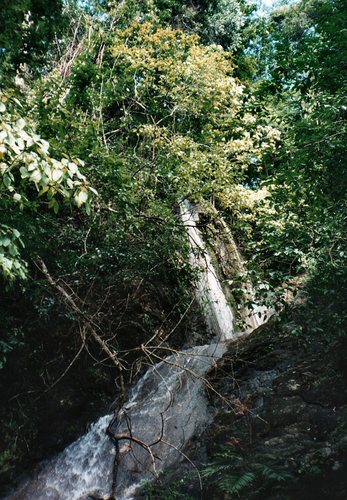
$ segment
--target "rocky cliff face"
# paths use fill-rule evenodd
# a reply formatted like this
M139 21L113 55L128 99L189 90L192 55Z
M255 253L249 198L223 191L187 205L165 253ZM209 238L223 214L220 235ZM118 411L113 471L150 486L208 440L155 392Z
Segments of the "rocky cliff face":
M304 344L292 335L292 324L287 321L281 324L272 321L255 332L249 337L232 346L209 375L209 381L218 393L210 392L210 400L215 412L215 418L204 438L191 447L190 452L200 470L204 471L202 498L209 499L235 498L237 491L240 498L249 499L341 499L347 498L347 371L346 366L347 342L337 341L333 346L320 343ZM162 483L161 488L176 489L182 493L180 498L201 498L196 479L175 482L176 472ZM164 498L165 493L156 492L152 498ZM180 476L188 466L182 463Z

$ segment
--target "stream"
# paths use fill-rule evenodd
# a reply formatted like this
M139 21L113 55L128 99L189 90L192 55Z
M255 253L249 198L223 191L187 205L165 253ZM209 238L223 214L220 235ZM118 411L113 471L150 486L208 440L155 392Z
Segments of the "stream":
M131 390L128 400L123 406L111 428L112 432L124 437L118 441L119 446L117 476L115 496L118 500L137 498L137 492L145 482L155 478L158 473L181 460L190 460L184 453L184 449L191 439L200 435L211 421L212 417L204 393L204 376L226 351L228 343L242 334L235 332L233 313L224 293L211 259L197 225L198 217L195 209L185 200L181 205L181 218L189 236L191 247L191 263L200 270L196 292L197 298L204 313L206 324L214 336L212 343L180 351L169 352L167 357L148 369ZM112 419L112 415L105 415L93 424L88 432L43 466L37 476L6 498L20 500L79 500L91 498L108 499L112 493L113 469L116 452L115 445L105 431Z

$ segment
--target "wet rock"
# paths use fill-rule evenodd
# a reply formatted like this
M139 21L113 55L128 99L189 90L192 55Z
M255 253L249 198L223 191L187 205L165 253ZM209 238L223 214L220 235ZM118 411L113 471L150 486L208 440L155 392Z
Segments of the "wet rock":
M142 443L157 443L151 447L152 456L144 446L128 440L120 440L121 446L120 450L116 494L121 498L128 498L128 493L133 486L141 484L146 480L152 479L163 468L178 462L185 462L186 456L182 452L189 442L194 438L198 438L201 433L212 420L212 414L208 408L203 389L204 385L202 378L212 365L221 355L224 347L215 345L197 347L171 356L148 371L134 389L131 397L112 429L115 436L126 435L132 435ZM154 465L154 457L158 458Z
M209 375L209 379L215 390L208 393L214 410L214 422L205 434L208 462L213 461L217 454L229 447L232 453L239 453L240 461L247 467L240 470L233 468L233 475L254 471L253 465L257 459L266 463L266 457L271 456L279 466L292 474L291 478L277 484L259 477L255 486L240 493L240 498L246 500L281 500L294 498L298 500L327 500L347 498L347 380L341 367L341 349L338 343L328 347L321 344L299 350L295 338L290 338L288 331L283 331L273 322L248 338L239 342L236 348L232 346ZM223 498L224 493L217 488L221 477L204 480L204 498L211 500ZM174 479L180 473L178 468L170 477ZM196 482L195 498L200 498ZM156 498L165 498L159 494Z

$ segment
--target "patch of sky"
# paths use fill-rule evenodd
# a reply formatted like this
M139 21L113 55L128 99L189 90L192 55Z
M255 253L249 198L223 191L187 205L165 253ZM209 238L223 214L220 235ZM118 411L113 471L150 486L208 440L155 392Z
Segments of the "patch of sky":
M257 17L265 17L271 14L272 11L280 7L282 7L286 5L290 5L297 2L299 0L254 0L256 1L249 0L249 3L254 4L258 6L258 9L254 12L254 16Z

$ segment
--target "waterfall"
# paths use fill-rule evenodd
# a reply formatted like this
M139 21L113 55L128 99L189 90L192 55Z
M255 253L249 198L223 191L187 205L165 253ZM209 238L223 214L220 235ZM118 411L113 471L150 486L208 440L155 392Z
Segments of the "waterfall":
M21 489L8 497L14 500L38 500L42 499L61 500L76 500L82 498L88 498L88 494L109 492L112 481L112 463L114 459L115 449L105 431L112 416L108 415L101 418L91 426L90 430L83 436L64 450L56 459L51 460L35 478L29 482Z
M227 301L211 259L196 223L196 212L186 200L181 205L181 218L189 236L192 250L191 262L199 271L196 294L205 316L206 323L215 336L211 344L180 351L171 351L166 358L151 366L133 388L128 400L123 406L111 428L113 434L124 437L118 440L119 448L115 498L123 500L135 498L137 490L144 482L155 478L158 472L182 460L188 460L184 452L185 447L192 438L202 433L212 419L204 393L204 378L206 374L227 349L227 342L236 337L233 325L233 313ZM19 500L79 500L91 498L110 498L115 457L115 446L106 434L106 429L112 417L108 415L99 419L88 432L47 464L37 476L7 498ZM152 353L155 360L156 351Z
M220 340L230 340L251 332L266 322L275 311L265 306L254 304L252 308L243 305L241 315L246 324L241 332L237 331L233 326L234 319L232 310L228 303L210 256L197 225L198 215L195 208L187 199L180 203L181 218L189 236L192 249L190 259L192 266L200 270L196 293L198 301L203 310L206 322L210 330L219 336ZM220 245L218 258L221 260L230 258L228 251L233 255L235 264L235 274L239 273L245 275L247 274L241 255L228 226L216 210L211 207L215 212L216 216L223 229L223 233L228 241L228 249L224 244ZM243 284L245 291L245 302L254 302L255 290L250 280L246 279Z
M191 246L192 250L190 256L190 260L193 267L199 270L199 274L196 293L198 301L202 307L207 325L212 332L216 334L221 341L230 340L235 334L233 325L234 319L231 308L227 301L210 256L203 241L202 236L196 224L197 216L195 209L187 199L180 204L181 218L189 236Z

